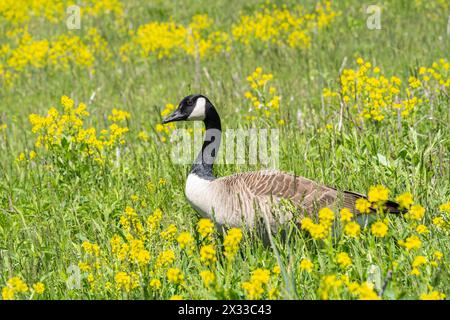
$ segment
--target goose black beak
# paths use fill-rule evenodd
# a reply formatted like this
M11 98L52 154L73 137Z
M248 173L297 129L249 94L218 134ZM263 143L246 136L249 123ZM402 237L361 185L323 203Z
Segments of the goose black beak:
M185 115L181 113L179 109L176 109L174 112L162 121L162 124L164 124L172 122L185 120Z

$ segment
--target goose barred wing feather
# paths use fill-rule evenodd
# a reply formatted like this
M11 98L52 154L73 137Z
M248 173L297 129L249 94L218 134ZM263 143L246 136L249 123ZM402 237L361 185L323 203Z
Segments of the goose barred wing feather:
M217 179L216 182L223 185L226 190L237 190L241 191L236 195L241 199L250 199L258 203L277 203L282 199L286 199L291 201L296 205L304 209L308 215L314 214L314 210L324 206L330 205L335 202L338 196L338 192L334 189L318 184L311 180L295 175L274 170L259 171L240 173L230 176Z
M240 173L214 180L210 183L215 195L211 201L219 222L231 225L239 225L244 219L247 225L253 225L258 219L258 212L262 213L268 217L270 224L274 227L293 218L292 213L282 210L277 210L277 205L283 199L291 201L299 211L296 215L297 218L316 215L320 209L327 206L336 209L347 207L353 212L359 214L355 207L356 200L360 198L366 198L366 196L354 192L340 191L317 183L306 178L274 170L259 171ZM388 213L399 213L398 204L388 201L386 205Z

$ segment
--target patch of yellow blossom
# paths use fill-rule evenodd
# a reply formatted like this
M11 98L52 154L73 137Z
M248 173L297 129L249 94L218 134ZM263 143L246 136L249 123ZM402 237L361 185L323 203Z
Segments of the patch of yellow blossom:
M355 208L361 213L370 213L371 203L366 199L364 198L360 198L355 201Z
M302 5L297 5L290 11L285 5L281 9L274 4L267 4L260 10L255 12L251 15L241 15L238 23L232 26L232 36L238 41L246 45L258 44L262 44L266 46L280 46L306 49L311 46L313 34L331 24L331 23L338 14L331 7L331 1L325 1L317 3L314 10L309 13Z
M178 231L178 230L175 224L170 224L165 230L161 231L160 236L163 239L167 241L173 241L175 238Z
M339 252L336 257L336 261L339 265L341 268L345 269L351 266L352 265L352 261L348 254L345 252Z
M379 186L374 186L370 187L368 193L367 197L369 202L373 204L374 208L378 208L382 209L385 202L388 200L389 196L390 190L385 187L381 185L377 185Z
M214 230L214 224L211 220L206 218L201 218L203 219L200 219L197 225L197 230L202 239L212 239L212 237Z
M177 239L178 245L179 243L180 248L190 250L194 244L194 239L190 233L188 232L182 232L178 235Z
M169 268L166 273L167 279L169 282L176 285L185 283L184 282L184 276L182 272L179 268Z
M253 121L259 117L266 119L272 119L277 120L279 125L282 125L279 112L280 106L281 96L277 94L277 89L274 87L267 84L273 79L273 75L270 73L264 73L262 67L257 67L253 73L246 78L251 90L244 93L244 97L248 100L250 105L248 110L249 114L246 115L246 119Z
M224 239L223 243L224 251L224 255L230 260L232 260L236 254L239 248L239 245L243 237L241 229L237 228L231 228L227 233Z
M265 269L260 269L260 268L253 271L251 275L250 281L243 282L242 287L244 290L247 299L254 300L261 299L270 281L270 271Z
M321 209L320 209L318 214L319 218L319 223L317 224L313 222L311 218L303 218L301 221L301 226L302 230L308 231L312 238L316 240L324 239L330 234L333 221L335 217L333 211L326 207Z
M29 120L32 125L32 132L37 135L35 142L35 148L44 148L52 152L60 152L61 148L67 152L72 152L77 154L77 158L84 157L91 157L103 164L107 152L118 145L125 143L124 135L130 130L126 127L121 127L114 120L108 129L101 130L100 135L97 135L97 130L93 127L83 128L84 122L89 115L86 104L81 102L76 106L73 100L65 95L61 99L62 112L52 106L48 111L46 116L42 116L35 114L29 115ZM117 119L115 116L110 119Z
M203 264L207 265L211 265L217 261L216 255L216 251L214 247L215 246L208 244L210 245L205 245L200 248L200 259Z
M205 287L209 287L215 280L215 276L214 273L208 270L205 270L200 272L200 276Z
M406 215L407 218L413 220L417 220L417 221L421 220L424 216L425 212L425 208L424 208L420 205L412 205L409 209Z
M140 282L138 274L134 272L129 273L125 272L117 272L115 276L115 282L118 289L121 290L128 292L140 286Z
M339 296L344 282L335 275L327 275L322 278L319 287L318 292L321 299L326 300L337 297Z
M414 249L418 249L421 247L422 243L419 237L415 235L408 237L404 240L400 240L398 241L399 245L407 249L408 251Z
M51 39L36 40L29 34L26 28L15 34L11 44L6 44L0 47L0 79L5 85L10 86L22 76L31 76L35 70L50 70L68 72L78 66L81 70L85 69L92 73L94 72L94 65L97 56L100 61L107 61L111 58L111 54L106 42L100 35L97 29L91 27L86 38L80 38L79 36L70 34L62 34Z
M439 206L439 210L442 212L450 213L450 201L448 202L443 204Z
M346 224L345 224L344 228L344 232L347 236L355 238L358 238L360 234L361 230L361 229L360 225L356 222L353 222L353 221Z
M33 287L32 285L33 290L36 294L41 295L44 293L45 289L45 285L41 282L36 282L38 283L33 284Z
M175 124L173 123L161 124L159 123L155 125L155 130L158 135L159 135L160 139L160 141L165 142L167 142L170 137L170 134L173 132L175 128ZM175 110L175 105L168 103L160 113L163 118L167 117L170 114Z
M402 82L399 77L395 76L388 78L380 73L380 68L372 66L371 62L366 62L361 57L356 60L358 67L355 69L344 69L340 77L340 89L336 91L325 88L322 96L333 99L338 99L352 112L356 113L359 119L364 120L372 120L376 122L380 122L387 118L396 117L407 118L414 111L428 101L428 97L430 90L445 90L450 84L449 62L441 58L438 63L434 63L432 68L428 68L422 67L418 69L419 78L411 77L409 79L407 87L402 89ZM434 79L434 83L429 82Z
M388 231L388 227L384 222L380 221L377 221L373 223L371 227L371 231L374 236L381 238L385 237Z
M120 54L123 61L129 60L130 54L139 55L145 57L152 55L159 59L182 55L188 55L201 58L212 56L221 52L227 52L231 50L231 40L229 35L225 32L214 29L210 30L214 23L206 14L193 16L191 22L186 26L171 21L167 22L153 22L140 26L132 37L131 41L123 45L120 49Z
M73 1L65 0L35 0L31 1L27 0L2 0L0 3L0 16L13 25L22 25L29 22L33 19L43 19L54 24L64 22L67 17L65 9L71 5L73 5ZM118 16L123 15L123 9L121 1L117 0L84 0L82 10L83 18L86 16L96 16L108 14L112 12Z
M161 252L160 253L157 258L155 265L155 267L159 269L160 268L171 265L175 260L175 254L173 250L169 249Z
M303 258L300 262L300 266L299 266L301 271L305 271L309 273L313 271L314 266L313 262L309 259L307 258Z
M412 275L416 275L416 276L420 275L420 270L419 270L421 266L426 264L428 261L426 257L424 256L416 256L413 261L412 264L412 269L410 274Z
M5 300L12 300L14 299L16 294L24 293L28 291L29 289L25 282L19 277L12 277L7 281L6 286L2 288L2 299Z
M357 238L359 237L361 230L361 229L360 225L356 222L352 221L353 216L354 216L352 212L348 208L344 208L340 210L340 220L343 225L344 230L344 234L350 237Z
M444 300L446 297L446 295L440 292L436 291L431 291L433 292L421 294L420 296L420 300Z
M409 209L414 202L412 194L409 192L407 192L400 195L395 199L398 204L399 204L401 208Z

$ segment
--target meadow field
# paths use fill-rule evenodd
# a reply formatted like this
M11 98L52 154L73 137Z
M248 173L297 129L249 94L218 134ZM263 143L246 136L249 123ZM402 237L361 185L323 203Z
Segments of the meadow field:
M177 0L170 1L106 0L1 0L0 5L0 287L2 299L446 299L450 295L449 275L450 171L450 2L442 0L339 1ZM322 209L317 217L302 219L302 228L290 224L286 237L275 233L269 246L250 230L233 228L221 235L210 220L201 218L187 202L183 191L190 166L174 163L170 153L177 129L186 128L194 135L193 123L161 125L161 120L173 110L184 96L196 92L208 96L220 113L223 128L239 129L262 128L279 130L279 168L339 189L368 194L368 201L359 203L362 212L370 205L382 208L385 200L397 201L407 213L400 215L372 214L370 223L360 225L352 212ZM219 164L214 167L217 176L262 169L264 164Z

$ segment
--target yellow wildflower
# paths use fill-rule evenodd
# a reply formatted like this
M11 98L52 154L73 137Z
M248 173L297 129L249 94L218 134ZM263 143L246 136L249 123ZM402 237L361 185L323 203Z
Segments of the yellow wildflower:
M201 262L207 265L212 264L217 260L216 255L216 250L215 250L213 245L205 245L201 247L200 252L200 258Z
M363 198L360 198L355 201L355 208L361 213L370 213L370 209L371 205L369 201Z
M340 221L344 223L346 222L350 222L353 217L353 215L349 208L344 208L340 210Z
M421 220L423 217L425 213L425 208L419 205L412 205L409 209L409 210L406 216L407 218L415 220Z
M197 227L198 232L202 238L209 238L212 236L214 229L214 225L212 221L209 219L203 218L199 220Z
M233 228L228 231L226 236L225 236L223 244L224 248L224 255L229 259L233 259L237 252L239 248L239 243L241 242L242 238L242 231L238 228Z
M428 226L426 226L422 224L421 224L416 227L416 231L420 234L423 234L428 232L429 231L427 227Z
M194 243L194 239L189 232L181 232L177 238L177 241L180 246L182 249L186 248L190 248L193 244Z
M400 240L399 243L399 245L405 247L408 251L412 249L419 249L421 246L421 241L418 236L413 235L413 236L408 237L404 242L404 240Z
M446 297L446 295L437 291L433 291L427 294L428 293L425 293L420 295L420 300L444 300Z
M380 221L376 221L378 222L373 223L371 227L371 233L377 237L383 238L387 233L388 231L388 226L384 223Z
M182 272L179 268L169 268L166 274L167 276L168 281L174 284L180 284L184 282L184 276Z
M162 285L160 280L158 279L151 279L149 283L149 285L153 290L157 290L161 289L161 287Z
M303 258L300 263L300 270L308 272L312 272L314 266L313 262L309 259L305 258Z
M208 270L205 270L200 272L200 275L202 279L203 283L205 287L209 287L211 283L213 283L215 279L215 274Z
M348 254L345 252L341 252L337 254L336 260L340 267L345 269L346 268L352 265L352 261Z
M450 201L448 202L443 204L439 206L439 209L440 211L450 213Z
M379 204L384 202L388 200L389 195L390 191L385 187L381 185L377 185L379 186L374 186L370 187L368 194L368 199L370 202Z
M5 300L13 300L14 298L14 290L11 288L7 286L2 288L2 299Z
M350 222L344 226L344 233L349 236L352 237L357 238L359 237L361 228L359 224L355 222Z
M177 228L175 224L171 224L166 228L168 229L163 230L160 234L161 238L168 241L172 241L174 239L175 235L177 232Z
M410 207L413 203L413 197L411 193L407 192L400 195L396 198L396 200L399 204L401 208L404 208L409 209Z
M441 217L437 217L433 218L432 222L436 227L441 228L445 225L445 220Z

